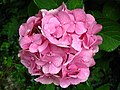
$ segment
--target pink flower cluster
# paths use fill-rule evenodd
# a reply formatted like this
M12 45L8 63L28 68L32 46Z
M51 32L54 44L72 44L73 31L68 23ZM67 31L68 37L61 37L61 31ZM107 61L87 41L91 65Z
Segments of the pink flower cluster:
M72 84L72 85L76 85L87 80L90 74L89 67L91 67L96 64L95 63L93 56L97 53L99 49L98 45L102 44L102 40L101 36L97 35L96 35L102 28L102 26L96 22L94 17L90 14L86 14L84 10L82 9L68 10L65 4L62 4L59 8L52 10L48 11L46 10L42 10L35 16L30 17L27 21L27 22L21 25L19 29L19 33L20 37L19 39L20 43L20 47L23 49L19 52L19 57L21 58L21 62L28 70L31 75L36 75L39 77L34 80L37 82L39 82L43 84L49 84L54 83L55 85L59 85L63 88L65 88Z

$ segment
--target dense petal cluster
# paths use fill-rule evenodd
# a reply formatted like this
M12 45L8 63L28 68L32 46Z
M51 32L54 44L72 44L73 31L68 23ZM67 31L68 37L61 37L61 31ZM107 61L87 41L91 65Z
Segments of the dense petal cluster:
M65 4L62 4L59 8L52 10L48 11L43 9L35 16L30 17L27 21L27 22L21 25L19 29L19 31L20 39L19 37L20 47L23 49L19 51L19 55L21 62L28 70L31 75L36 75L39 77L34 80L37 82L39 82L43 84L49 84L54 83L55 85L59 85L63 88L65 88L72 84L72 85L76 85L87 80L90 74L89 67L91 67L95 65L95 60L94 62L93 56L97 53L99 49L98 45L102 44L102 40L101 36L97 35L96 35L102 28L102 26L96 22L93 16L89 14L86 14L83 9L68 10Z

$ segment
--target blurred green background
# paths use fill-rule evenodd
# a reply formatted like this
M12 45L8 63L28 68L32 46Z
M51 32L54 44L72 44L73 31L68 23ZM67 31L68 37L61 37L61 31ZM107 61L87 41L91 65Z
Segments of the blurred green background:
M0 90L120 90L120 0L83 0L85 1L79 0L0 0ZM96 20L101 24L102 24L104 28L103 28L102 32L98 33L103 37L103 41L104 40L102 45L100 45L100 51L96 54L95 58L96 64L94 67L90 68L91 72L91 74L87 82L79 84L80 85L74 86L70 86L66 89L63 89L58 86L54 86L53 84L49 85L43 85L34 81L35 77L31 76L30 75L25 67L20 63L20 59L18 57L18 53L20 49L19 44L19 39L18 30L20 25L27 20L28 17L37 13L39 9L44 8L49 9L58 7L63 1L66 3L69 9L73 9L81 7L85 8L86 13L90 13L95 16Z

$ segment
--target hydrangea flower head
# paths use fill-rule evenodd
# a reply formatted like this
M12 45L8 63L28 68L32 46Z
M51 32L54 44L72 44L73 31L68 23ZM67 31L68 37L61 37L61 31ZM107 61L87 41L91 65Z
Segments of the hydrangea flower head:
M84 10L85 9L77 9L71 10L67 9L66 5L62 4L59 8L52 10L46 11L48 10L43 9L35 16L31 16L27 21L27 22L22 24L19 29L19 33L20 37L19 40L20 46L22 50L20 50L19 55L21 62L28 70L30 74L34 76L38 76L39 77L34 80L37 82L39 82L43 84L49 84L54 83L55 85L59 85L63 88L67 88L70 85L76 85L80 83L85 82L88 78L90 74L89 66L90 67L95 66L95 62L93 56L99 51L99 47L98 47L102 42L102 37L96 34L102 29L102 26L96 22L94 17L90 14L86 14Z

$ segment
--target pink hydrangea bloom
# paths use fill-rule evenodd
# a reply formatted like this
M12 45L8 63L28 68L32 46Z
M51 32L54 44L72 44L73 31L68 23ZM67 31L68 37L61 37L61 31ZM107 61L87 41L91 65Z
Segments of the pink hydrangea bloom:
M48 40L45 39L47 38L45 38L40 34L35 34L31 36L29 36L27 35L21 38L20 41L20 45L22 49L29 49L29 51L33 53L39 51L40 52L44 50L47 46L48 44Z
M42 29L41 29L44 36L52 43L58 46L65 47L70 47L70 46L74 48L75 50L80 51L85 47L82 47L82 42L84 42L86 38L84 38L85 35L83 34L89 34L91 36L95 34L101 30L102 26L96 23L96 22L93 16L89 14L86 14L83 9L79 9L71 10L71 11L67 9L65 4L63 4L63 5L56 9L52 11L41 10L43 18L42 19ZM96 41L99 40L103 41L100 38L99 36L97 39L96 37ZM91 38L91 39L95 39L93 38L95 37Z
M59 8L52 10L48 11L44 9L42 10L36 15L29 18L26 23L22 24L19 29L19 35L20 35L19 39L19 43L22 50L20 50L19 55L21 62L28 70L31 75L39 76L34 80L43 84L49 84L54 83L55 85L59 85L63 88L67 88L70 85L76 85L80 83L85 82L88 78L90 74L89 66L90 67L95 66L95 62L93 56L99 51L99 47L98 47L102 42L102 37L98 35L96 35L102 28L102 26L96 22L94 17L90 14L86 14L84 10L80 9L68 10L65 4L62 4Z
M39 17L37 16L33 16L28 19L26 23L24 23L20 26L19 31L20 38L18 39L20 39L25 36L28 35L32 35L34 33L40 32L36 27L40 25L42 16L41 15L39 12Z
M42 75L34 80L37 82L39 82L43 84L49 84L54 83L55 85L59 85L60 83L60 76L56 75L49 74L46 74Z
M21 50L19 53L19 57L21 58L21 63L27 68L28 68L29 73L32 75L42 75L41 68L40 66L39 68L35 62L37 60L39 60L39 58L34 54L30 52L25 50Z
M82 82L85 82L88 78L90 71L89 73L89 68L80 68L78 67L74 64L70 64L70 65L65 66L67 67L63 67L62 72L62 77L60 81L60 86L64 88L68 87L70 84L75 85L76 85Z

